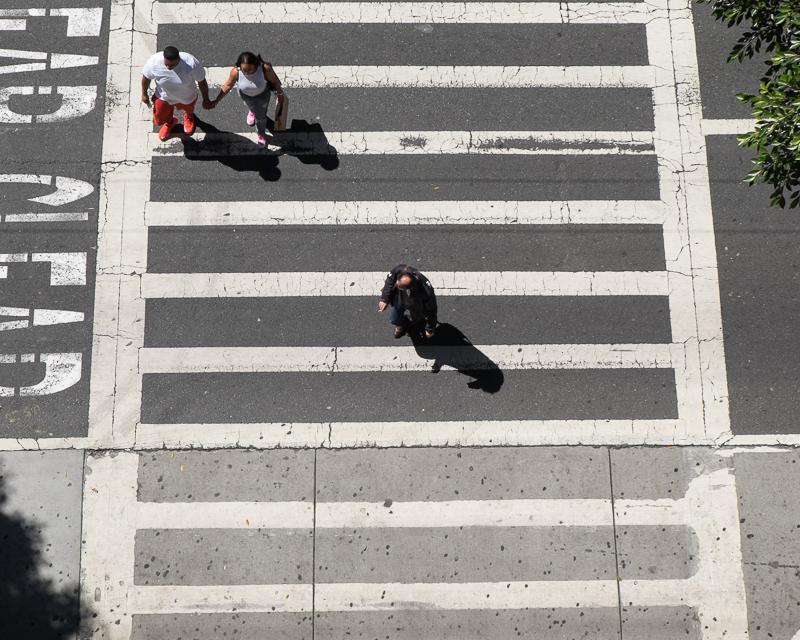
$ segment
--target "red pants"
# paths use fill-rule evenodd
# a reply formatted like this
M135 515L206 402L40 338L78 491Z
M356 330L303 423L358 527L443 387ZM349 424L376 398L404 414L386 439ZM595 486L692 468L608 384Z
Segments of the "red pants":
M194 111L196 100L190 104L177 104L173 105L159 98L154 98L153 121L155 125L160 126L166 124L171 123L173 118L175 108L183 110L186 115L191 115Z

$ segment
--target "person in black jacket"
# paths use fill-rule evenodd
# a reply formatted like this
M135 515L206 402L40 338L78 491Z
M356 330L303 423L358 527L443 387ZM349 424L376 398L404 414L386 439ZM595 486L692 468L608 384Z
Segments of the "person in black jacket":
M399 338L406 334L410 325L424 321L424 337L429 338L433 337L437 324L437 304L434 290L428 279L418 270L413 267L404 264L400 264L391 270L386 279L383 287L378 305L378 311L384 311L390 307L389 322L395 326L394 337Z

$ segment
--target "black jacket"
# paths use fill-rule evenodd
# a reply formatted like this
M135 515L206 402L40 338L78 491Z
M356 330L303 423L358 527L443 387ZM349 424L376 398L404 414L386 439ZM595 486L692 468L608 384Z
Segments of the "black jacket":
M435 323L437 314L437 303L433 287L425 276L415 268L404 264L400 264L393 268L386 278L381 294L381 300L396 308L410 311L412 319L424 319ZM410 294L406 295L396 285L398 278L403 274L409 274L413 280L409 290Z

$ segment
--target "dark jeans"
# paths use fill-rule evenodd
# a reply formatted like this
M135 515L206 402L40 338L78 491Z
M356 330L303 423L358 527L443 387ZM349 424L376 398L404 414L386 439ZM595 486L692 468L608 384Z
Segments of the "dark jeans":
M389 321L392 325L406 327L413 323L424 321L425 325L425 330L431 332L435 330L437 323L437 319L435 315L430 315L424 318L412 316L410 310L398 308L394 306L390 306L389 313Z
M266 135L268 105L269 106L271 95L270 87L268 85L263 92L255 96L249 96L240 92L240 97L245 103L250 111L255 114L256 128L258 134Z

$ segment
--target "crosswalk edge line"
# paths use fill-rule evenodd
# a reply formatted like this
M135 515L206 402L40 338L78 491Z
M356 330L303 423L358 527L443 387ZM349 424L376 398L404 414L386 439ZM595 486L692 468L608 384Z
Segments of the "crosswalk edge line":
M386 272L290 272L260 273L201 273L143 273L141 279L141 295L145 298L264 297L342 297L378 295ZM426 273L439 296L518 296L555 295L570 296L593 295L669 295L668 273L664 271L566 272L531 272L527 271L477 272L448 272L430 271Z
M296 201L180 202L148 201L145 207L145 222L149 226L313 225L420 225L451 225L600 224L664 224L665 208L663 201L598 201L588 200L566 201L434 201Z
M147 347L140 349L139 371L143 374L308 372L322 373L376 371L426 372L431 369L432 360L421 357L413 346L341 347L315 347ZM437 357L446 362L464 360L458 366L478 369L497 368L503 370L560 369L671 368L680 366L681 351L668 344L516 344L512 345L474 345L465 353L457 347L451 347L451 360L445 355L446 347L440 347ZM452 365L444 365L442 369L452 369Z

